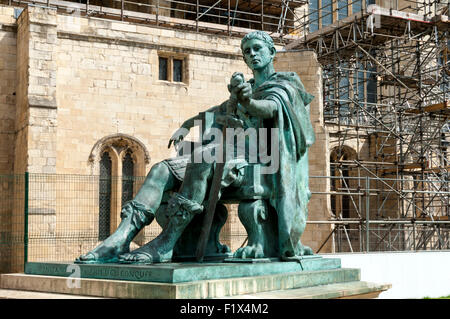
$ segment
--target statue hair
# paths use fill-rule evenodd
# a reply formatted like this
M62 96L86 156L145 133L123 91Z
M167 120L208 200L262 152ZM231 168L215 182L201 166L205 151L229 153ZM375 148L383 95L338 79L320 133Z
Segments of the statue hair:
M263 41L271 50L275 48L273 40L266 32L257 30L259 31L254 31L246 34L241 41L241 50L243 50L243 45L248 41L253 39L257 39Z

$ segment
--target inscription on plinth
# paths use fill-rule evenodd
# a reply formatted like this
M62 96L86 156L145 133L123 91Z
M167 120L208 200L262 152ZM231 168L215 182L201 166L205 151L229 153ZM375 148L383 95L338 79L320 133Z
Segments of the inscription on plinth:
M30 262L25 265L25 274L68 277L76 277L77 275L81 278L104 279L148 282L167 283L173 283L192 282L202 280L209 280L269 275L284 274L298 272L337 269L341 267L340 259L330 258L306 258L297 262L293 261L285 262L280 261L261 263L204 263L200 264L196 263L172 263L148 265L99 264L78 264L59 262L51 262L47 263L39 262ZM73 269L77 270L76 274Z

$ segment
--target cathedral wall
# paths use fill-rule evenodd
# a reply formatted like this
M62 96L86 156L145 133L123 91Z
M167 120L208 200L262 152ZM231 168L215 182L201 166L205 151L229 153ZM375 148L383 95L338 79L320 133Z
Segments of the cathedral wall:
M0 7L0 97L0 174L13 174L13 169L14 147L11 147L14 143L16 90L17 44L16 28L14 16L14 9L10 7Z
M239 47L240 39L228 38L155 28L92 18L75 18L58 15L57 86L58 122L57 173L98 174L98 170L94 163L88 161L91 150L97 141L106 136L119 133L133 136L144 144L148 149L150 160L141 174L146 174L152 165L174 154L172 149L167 148L169 138L185 120L212 106L219 104L228 98L227 84L233 72L244 71L249 79L247 68L242 60ZM183 60L183 82L175 82L170 80L159 80L159 56Z

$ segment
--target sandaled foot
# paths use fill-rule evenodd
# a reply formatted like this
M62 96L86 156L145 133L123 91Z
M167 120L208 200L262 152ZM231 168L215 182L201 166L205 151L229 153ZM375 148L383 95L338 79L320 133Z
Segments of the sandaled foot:
M129 253L120 255L118 259L118 262L124 264L152 264L153 262L153 256L150 254L142 252L138 253Z
M146 264L159 263L170 262L172 258L172 250L166 251L157 244L154 240L146 245L131 252L119 255L118 260L119 263L130 264Z
M75 263L94 263L98 262L100 258L99 258L98 254L92 252L88 252L87 254L82 255L77 258L76 257Z
M141 229L146 225L150 224L154 217L152 211L136 201L129 201L122 207L121 216L122 220L116 231L98 246L86 254L82 255L75 260L75 263L112 263L118 261L118 256L129 252L129 247L132 240L138 232Z
M191 200L185 198L178 193L174 193L170 199L166 211L168 222L162 232L153 240L142 247L131 252L119 255L119 262L129 264L145 264L169 262L172 260L173 250L174 246L186 227L190 222L196 213L202 212L203 207L197 203Z
M245 247L240 248L234 253L233 257L236 258L265 258L263 248L261 244L252 244L254 245L249 245Z
M118 256L125 253L129 252L129 245L114 244L114 241L105 240L104 242L94 249L86 254L79 256L75 261L75 263L83 264L100 263L98 264L105 263L113 263L118 261Z

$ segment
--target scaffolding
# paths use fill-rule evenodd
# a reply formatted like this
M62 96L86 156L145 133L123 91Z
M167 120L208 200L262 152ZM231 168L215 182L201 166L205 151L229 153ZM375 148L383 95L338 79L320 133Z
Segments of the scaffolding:
M332 230L325 242L333 240L336 251L450 249L449 157L450 137L450 64L449 7L448 0L280 0L104 0L63 1L59 0L0 0L10 5L19 6L29 3L55 7L65 15L75 11L82 15L148 24L155 26L232 36L240 36L252 30L263 30L268 32L278 44L284 44L285 50L314 49L323 68L324 121L330 136L330 176L320 177L331 179L331 188L325 195L331 204L331 218L326 221L307 221L311 224L332 224Z
M388 236L397 238L396 247L391 241L389 250L430 249L449 249L449 223L450 209L449 194L450 98L449 81L450 71L448 2L437 0L408 0L406 8L387 8L372 4L367 6L362 2L361 10L327 25L323 24L325 15L329 14L337 16L339 8L330 0L330 9L311 10L299 25L297 31L302 37L286 45L287 50L311 48L317 52L319 62L323 65L324 119L329 131L331 148L330 165L332 188L330 193L333 216L328 222L334 225L332 236L340 250L353 251L355 243L361 243L361 235L351 235L352 231L369 226L364 223L369 220L371 224L370 236L376 244L371 248L379 251L378 247ZM370 192L365 203L359 192ZM311 25L320 25L317 31L309 32ZM366 177L370 178L369 185L363 184ZM370 250L368 245L362 249Z
M75 0L71 1L53 0L0 0L0 3L16 6L23 6L30 4L57 8L59 13L112 19L175 29L240 37L253 30L263 30L269 33L277 43L284 44L296 38L293 34L300 18L298 9L305 6L308 0L136 0L132 1L122 0Z

